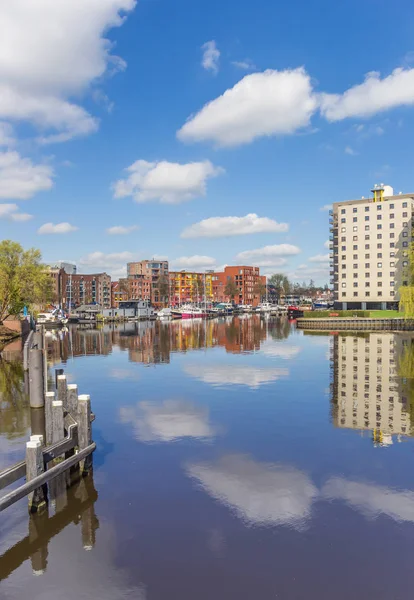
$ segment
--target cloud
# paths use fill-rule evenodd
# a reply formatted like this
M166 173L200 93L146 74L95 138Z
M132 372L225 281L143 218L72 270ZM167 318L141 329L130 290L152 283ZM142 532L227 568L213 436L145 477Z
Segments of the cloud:
M254 389L266 384L276 381L281 378L289 375L289 371L284 368L257 368L245 365L226 364L209 364L191 365L191 364L184 367L185 372L189 375L213 386L243 385Z
M190 117L177 134L179 140L187 142L210 141L220 146L236 146L252 142L255 138L292 134L310 124L311 115L317 110L317 99L313 93L310 77L302 67L294 70L277 71L273 70L247 75L232 88L225 91L224 94L208 103L196 114Z
M16 222L22 222L31 220L34 216L26 213L18 213L19 208L17 204L7 203L9 204L0 204L0 219L5 219Z
M283 257L296 255L301 252L300 248L294 245L288 244L281 244L277 245L269 245L262 248L240 252L236 257L236 260L242 263L254 263L255 266L280 266L287 263L287 260Z
M377 518L380 514L384 514L393 519L399 522L407 521L414 522L414 493L408 490L398 491L385 487L369 483L362 483L350 481L339 477L333 477L327 481L322 490L322 496L330 500L342 500L358 510L367 517L372 518Z
M216 74L217 74L219 66L220 51L217 49L216 42L212 40L205 43L201 48L203 50L202 65L205 70L209 70Z
M79 264L84 266L93 267L111 266L113 267L122 264L126 263L133 260L134 256L131 252L126 251L118 253L108 253L108 254L98 251L86 255L79 260Z
M0 122L0 147L4 147L4 146L8 147L12 146L17 142L14 136L14 132L13 127L9 124L4 122Z
M286 232L289 228L287 223L280 223L267 217L259 217L254 212L243 217L213 217L203 220L188 227L181 233L181 238L194 238L207 237L212 238L242 235L259 233Z
M326 240L324 243L324 248L330 249L333 243L333 242L329 241L331 240Z
M244 59L246 60L238 61L232 61L232 65L242 70L255 70L256 68L255 64L249 59Z
M260 349L263 354L270 357L281 358L286 360L294 358L300 353L301 349L299 346L295 346L273 341L268 339L262 344Z
M327 211L332 210L332 204L326 204L319 208L321 209L318 210L323 211Z
M349 155L354 156L358 154L352 147L348 146L346 146L344 152Z
M214 166L209 160L184 164L172 163L166 161L150 162L143 160L138 160L125 170L129 173L127 178L116 181L113 187L115 198L132 197L136 202L141 203L153 200L158 200L163 203L179 203L206 195L206 183L209 178L218 176L224 172L222 168Z
M54 224L50 222L43 225L38 229L37 234L65 234L76 231L80 228L74 226L67 222L63 222L58 224Z
M239 518L248 523L261 526L272 525L287 525L296 529L302 529L311 515L312 504L319 492L306 474L293 467L255 461L248 456L238 455L227 455L215 462L197 463L191 463L186 466L186 473L199 484L204 491L236 513Z
M18 152L12 151L0 152L0 199L17 199L22 200L29 199L38 192L50 190L53 185L53 169L47 165L36 165L28 158L22 158Z
M331 122L337 121L352 117L369 117L375 114L400 106L414 105L414 69L406 68L397 68L388 76L382 79L379 72L371 72L367 74L363 83L352 87L342 94L321 94L320 98L321 112L326 119Z
M309 258L309 262L318 263L324 263L329 262L330 259L329 254L322 255L320 254Z
M177 400L167 400L161 403L145 402L138 403L136 407L121 407L120 412L121 422L133 424L135 438L142 442L170 442L189 437L202 440L214 437L216 432L209 421L209 413L208 409L192 402Z
M134 225L130 226L113 226L107 229L106 232L110 235L126 235L138 229L138 225Z
M111 53L114 46L104 35L109 29L121 26L124 21L122 14L133 10L137 0L107 0L99 2L87 0L72 0L68 2L57 2L53 0L43 0L39 3L28 0L15 0L11 3L4 2L0 4L0 118L15 121L28 121L42 131L40 142L55 142L67 140L73 137L90 133L97 129L99 122L82 107L70 101L70 97L87 92L93 83L102 82L102 78L125 68L126 64L123 60Z
M172 267L179 269L201 269L203 270L211 268L210 269L216 265L216 260L212 257L200 255L195 255L191 256L184 256L177 258L172 261Z

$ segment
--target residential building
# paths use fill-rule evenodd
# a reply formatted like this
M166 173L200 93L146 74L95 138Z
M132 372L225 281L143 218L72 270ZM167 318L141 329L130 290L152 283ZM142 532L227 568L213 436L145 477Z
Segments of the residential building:
M57 262L50 265L52 269L59 269L57 270L63 269L68 275L71 274L73 275L77 273L77 269L76 264L63 261L57 261Z
M119 308L119 302L128 301L128 279L122 279L111 283L111 308Z
M170 302L173 306L189 302L194 303L209 302L213 301L213 272L202 273L182 271L174 271L169 273L170 291Z
M258 267L246 266L226 266L223 272L219 272L213 273L213 293L214 301L219 302L228 302L233 299L226 293L226 285L229 280L233 280L238 288L238 292L234 298L235 304L247 304L255 306L261 302L260 287L266 286L266 278L260 275L260 270Z
M105 308L111 308L111 277L105 273L68 275L61 269L61 293L60 304L66 308L72 308L87 304L98 304Z
M158 306L168 303L169 289L169 268L168 261L152 259L133 262L127 264L127 276L130 286L129 299L141 299L150 300L153 305Z
M330 216L331 268L331 282L334 288L335 309L382 309L393 308L399 299L398 290L403 285L407 285L408 250L412 239L412 222L414 203L414 194L404 194L394 195L393 189L389 186L381 184L374 187L372 191L373 197L334 203Z

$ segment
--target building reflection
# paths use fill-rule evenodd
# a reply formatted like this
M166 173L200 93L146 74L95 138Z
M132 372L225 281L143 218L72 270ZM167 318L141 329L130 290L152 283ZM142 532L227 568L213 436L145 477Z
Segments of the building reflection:
M289 336L290 326L287 320L277 319L266 321L255 315L209 320L181 320L168 322L152 321L134 323L106 324L98 327L80 325L72 326L65 330L49 331L47 335L48 360L50 364L65 363L68 359L83 356L106 355L111 353L115 347L128 352L130 361L147 364L156 364L169 363L171 353L206 349L216 347L223 347L228 353L237 354L255 352L260 350L263 343L268 337L276 340L285 339Z
M333 338L331 362L332 370L332 412L333 422L336 427L372 431L374 444L387 445L393 442L393 436L412 435L414 414L413 407L414 378L413 343L412 336L407 333L395 333L380 332L358 334L340 333Z

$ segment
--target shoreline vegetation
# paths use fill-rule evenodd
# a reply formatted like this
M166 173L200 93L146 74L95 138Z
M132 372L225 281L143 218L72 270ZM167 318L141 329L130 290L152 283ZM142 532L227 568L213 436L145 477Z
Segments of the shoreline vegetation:
M15 331L11 329L10 329L3 325L0 325L0 352L4 349L6 345L17 338L21 337L21 332Z

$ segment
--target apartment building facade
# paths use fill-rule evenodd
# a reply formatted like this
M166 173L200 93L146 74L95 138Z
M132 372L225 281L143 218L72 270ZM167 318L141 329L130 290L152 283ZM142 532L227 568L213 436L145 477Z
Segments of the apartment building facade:
M413 226L414 194L404 194L394 195L392 187L381 184L374 187L372 191L373 197L334 203L330 216L330 228L331 262L330 273L334 291L335 309L381 309L394 308L399 300L399 288L404 285L408 285L407 271L408 265L408 253L413 234Z
M181 271L173 271L169 273L170 295L170 304L174 306L189 302L194 303L213 302L213 272L204 273Z
M136 262L131 262L127 264L127 278L130 286L129 299L137 299L150 300L153 305L158 306L168 303L169 289L169 266L168 261L152 259L153 260L144 260Z
M111 308L119 308L119 302L126 301L128 300L128 279L118 280L120 281L111 282Z
M105 308L111 308L111 278L107 273L87 274L78 274L72 275L68 274L62 269L60 273L61 281L60 285L61 295L59 302L62 306L68 309L74 308L86 304L97 304Z
M260 275L260 268L251 266L228 266L221 272L213 273L213 296L215 301L220 302L227 302L231 301L231 297L226 292L226 285L229 280L233 280L238 288L238 292L234 298L235 304L248 304L256 307L261 302L259 287L266 284L266 278Z

